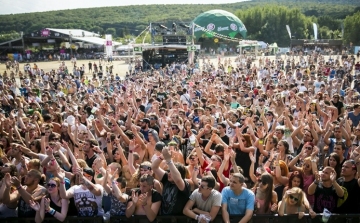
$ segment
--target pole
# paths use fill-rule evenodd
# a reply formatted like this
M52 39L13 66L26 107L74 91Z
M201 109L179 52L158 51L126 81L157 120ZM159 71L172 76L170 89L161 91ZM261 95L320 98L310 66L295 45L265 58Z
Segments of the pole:
M73 54L72 47L72 35L70 31L69 33L69 37L70 51L70 56L71 58Z
M195 26L195 24L193 21L192 26L192 33L191 31L192 35L192 45L196 44L195 43L195 39L194 41L195 38L194 33ZM195 53L195 51L191 51L190 53L191 59L190 61L192 65L194 63Z
M23 54L25 54L25 49L24 38L23 31L21 31L22 45L23 50Z

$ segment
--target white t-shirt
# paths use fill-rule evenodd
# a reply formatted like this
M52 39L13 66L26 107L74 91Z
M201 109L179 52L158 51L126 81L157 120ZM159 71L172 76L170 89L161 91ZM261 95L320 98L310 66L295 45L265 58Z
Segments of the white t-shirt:
M72 192L74 196L75 205L77 209L78 213L78 216L86 217L101 216L105 213L102 207L102 200L104 192L104 188L100 185L96 184L97 187L101 189L101 194L100 196L96 196L86 188L85 190L81 185L75 185L71 187L68 191Z
M321 85L324 84L324 85L326 84L322 81L320 82L318 81L314 81L314 85L315 89L313 90L315 90L315 94L317 94L320 90Z
M226 124L226 135L230 138L234 137L236 133L235 134L235 129L232 128L232 126L231 128L227 122L225 122ZM233 124L236 126L240 126L240 124L241 123L237 122Z

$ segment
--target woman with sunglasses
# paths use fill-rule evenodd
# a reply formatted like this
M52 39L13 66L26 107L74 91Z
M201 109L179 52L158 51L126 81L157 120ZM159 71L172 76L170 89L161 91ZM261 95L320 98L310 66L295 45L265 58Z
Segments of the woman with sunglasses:
M309 213L312 217L316 217L316 213L309 206L304 193L301 189L297 187L293 187L293 188L285 192L285 194L279 204L278 215L283 216L289 214L298 214L298 219L302 219L305 214L305 212L309 211Z
M314 173L318 170L317 167L318 158L316 156L318 150L316 146L315 148L312 143L308 142L303 146L303 147L301 152L289 163L289 168L293 170L293 171L297 171L301 173L303 177L304 181L304 191L307 192L307 189L315 179ZM309 196L308 197L308 198L311 203L312 206L313 204L314 198Z
M36 223L41 223L44 219L45 218L49 218L53 217L60 221L60 222L64 221L67 215L68 211L69 204L69 200L60 198L60 192L59 194L60 179L56 177L50 179L46 186L47 186L47 192L48 194L42 198L40 204L39 203L32 200L30 201L30 205L36 212L36 214L35 219Z
M254 214L258 215L265 214L269 214L272 212L276 212L278 207L277 204L277 195L275 191L273 189L273 177L269 174L266 172L259 177L258 181L254 187L253 189L255 196L255 201ZM253 222L265 222L263 221L265 220L261 219L255 220L255 218Z

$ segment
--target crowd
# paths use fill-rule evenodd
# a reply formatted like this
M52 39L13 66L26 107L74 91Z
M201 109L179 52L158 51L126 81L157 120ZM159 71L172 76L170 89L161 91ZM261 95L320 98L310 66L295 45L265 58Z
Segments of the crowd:
M353 56L343 60L335 56L325 57L317 52L313 52L306 56L294 56L273 60L263 56L258 63L243 56L235 59L219 58L217 65L204 58L200 65L182 65L179 70L173 65L148 71L134 71L130 65L126 77L121 78L109 68L100 79L87 66L77 67L76 63L62 62L51 70L38 72L41 68L28 67L22 72L11 67L2 74L0 85L1 102L0 125L1 138L0 197L0 218L15 217L32 217L38 223L48 217L63 221L68 216L122 216L145 215L147 222L156 222L159 215L184 215L200 223L213 222L219 213L224 223L236 222L245 223L251 220L253 215L272 214L297 214L300 220L306 213L312 217L325 211L341 214L360 213L360 143L360 65ZM82 75L75 75L70 71L83 69ZM20 78L21 85L16 84L16 78Z

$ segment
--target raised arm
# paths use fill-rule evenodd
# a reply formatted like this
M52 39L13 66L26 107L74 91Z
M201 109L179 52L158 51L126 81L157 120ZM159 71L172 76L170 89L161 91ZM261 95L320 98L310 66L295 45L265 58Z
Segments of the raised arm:
M172 160L171 155L169 148L165 147L162 151L163 156L170 170L170 172L171 176L174 181L174 182L180 191L183 191L185 188L185 183L180 174L180 173L176 167ZM162 179L161 177L160 179Z

